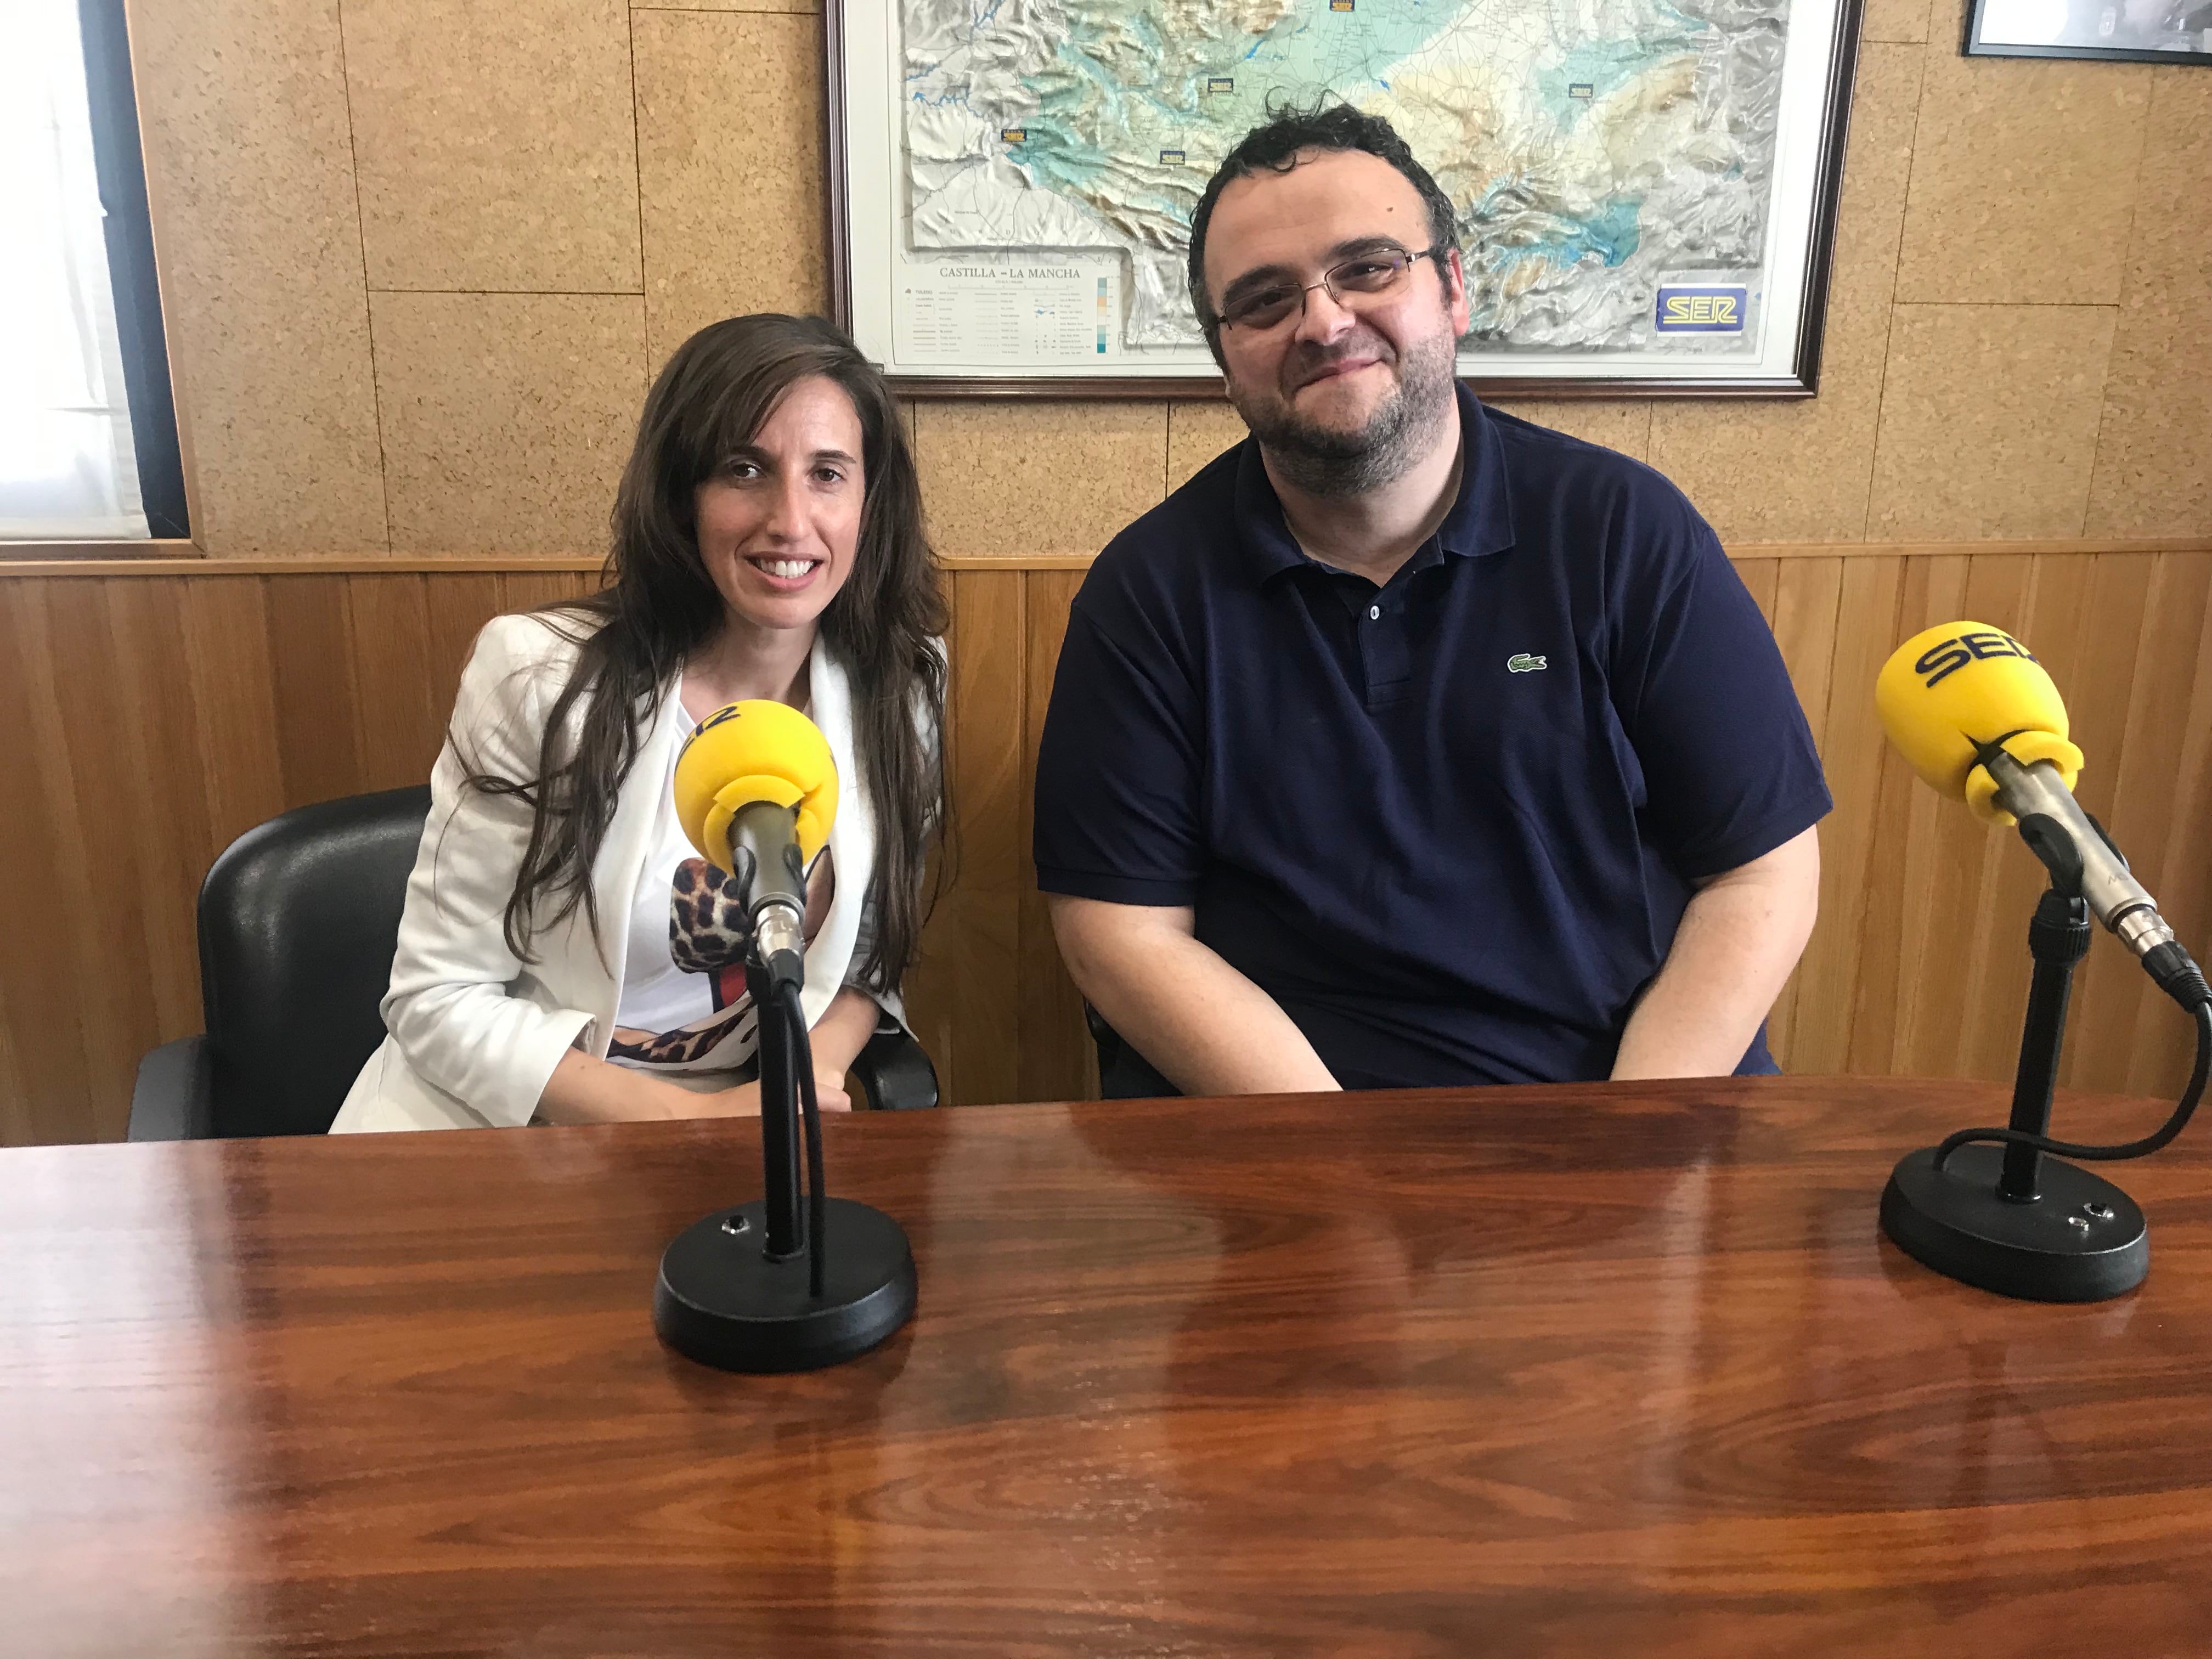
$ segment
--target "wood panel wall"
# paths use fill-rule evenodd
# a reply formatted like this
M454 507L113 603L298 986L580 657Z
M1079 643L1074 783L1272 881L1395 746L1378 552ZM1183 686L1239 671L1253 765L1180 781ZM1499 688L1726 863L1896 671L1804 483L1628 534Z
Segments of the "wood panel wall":
M583 592L592 578L574 565L498 568L484 562L434 569L262 568L0 577L0 896L8 940L0 964L0 1144L118 1138L139 1055L200 1025L192 899L214 854L247 828L293 805L422 780L435 751L469 639L487 617ZM2192 945L2212 944L2212 547L2087 551L2014 548L1747 551L1736 565L1774 628L1820 745L1838 806L1825 827L1822 920L1771 1024L1777 1055L1797 1072L2008 1076L2028 973L2024 941L2039 872L2024 849L1920 787L1881 740L1869 693L1875 669L1900 638L1962 614L2011 629L2030 641L2065 690L2089 764L2081 789ZM1090 1048L1027 863L1031 764L1078 568L969 567L953 572L951 781L958 830L955 877L931 925L912 992L916 1023L954 1103L1066 1097L1092 1090ZM2110 941L2099 942L2079 986L2064 1078L2072 1085L2171 1094L2185 1076L2189 1030Z

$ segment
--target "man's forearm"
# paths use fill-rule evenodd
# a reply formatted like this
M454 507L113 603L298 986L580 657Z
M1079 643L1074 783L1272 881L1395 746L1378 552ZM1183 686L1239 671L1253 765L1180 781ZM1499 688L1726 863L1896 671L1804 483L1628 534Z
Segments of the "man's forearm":
M1809 830L1784 847L1712 882L1692 896L1667 959L1626 1024L1611 1075L1617 1079L1728 1075L1735 1069L1803 951L1817 908L1819 871L1815 832Z
M1173 926L1132 926L1125 907L1055 896L1052 914L1062 954L1079 989L1115 1030L1177 1088L1192 1096L1327 1091L1340 1087L1304 1036L1272 998L1188 932Z

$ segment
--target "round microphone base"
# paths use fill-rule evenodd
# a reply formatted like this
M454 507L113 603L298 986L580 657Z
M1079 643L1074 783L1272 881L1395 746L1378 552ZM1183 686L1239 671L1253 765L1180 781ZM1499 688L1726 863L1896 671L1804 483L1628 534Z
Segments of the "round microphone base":
M1881 1200L1881 1229L1905 1252L1935 1271L1977 1287L2019 1298L2053 1302L2089 1302L2116 1297L2136 1288L2148 1273L2148 1246L2142 1212L2119 1188L2078 1165L2045 1156L2040 1162L2039 1198L2025 1203L2003 1197L1997 1189L2004 1149L2000 1146L1971 1145L1959 1148L1939 1172L1933 1147L1914 1152L1898 1163Z
M825 1294L817 1300L809 1294L809 1264L805 1256L776 1262L764 1255L766 1203L758 1200L715 1212L681 1233L664 1253L653 1304L656 1331L671 1347L696 1362L725 1370L757 1373L803 1370L837 1364L874 1349L906 1323L916 1304L916 1274L907 1237L896 1221L869 1206L833 1197L827 1200Z

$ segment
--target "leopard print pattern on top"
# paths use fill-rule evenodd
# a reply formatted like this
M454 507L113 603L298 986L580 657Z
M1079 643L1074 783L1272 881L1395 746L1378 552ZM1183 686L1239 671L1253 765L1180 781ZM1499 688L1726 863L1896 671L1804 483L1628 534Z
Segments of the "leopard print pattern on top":
M678 864L672 887L670 935L672 960L678 968L691 973L708 973L743 963L750 940L750 927L742 906L742 884L702 858L691 858Z
M754 1046L757 1022L744 965L751 939L739 882L702 858L681 860L672 879L669 933L672 962L682 971L708 975L714 1011L709 1017L662 1033L619 1027L613 1032L608 1056L650 1065L687 1066L706 1059L735 1033L738 1051L726 1057L741 1075L749 1075L757 1059ZM827 848L819 852L808 874L804 935L811 944L825 921L835 896L834 866Z
M750 1050L757 1020L748 995L730 1007L719 1008L710 1023L658 1034L618 1027L610 1045L609 1058L631 1060L652 1065L680 1066L702 1060L715 1050L733 1031L739 1035L749 1051L734 1068L740 1080L749 1080L757 1057ZM741 966L733 970L742 981L744 970Z

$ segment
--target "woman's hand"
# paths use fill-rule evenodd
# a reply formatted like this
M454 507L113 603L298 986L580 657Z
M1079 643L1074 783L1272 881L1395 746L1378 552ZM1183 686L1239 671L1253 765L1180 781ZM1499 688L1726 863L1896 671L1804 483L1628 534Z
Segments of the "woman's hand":
M551 1123L583 1123L757 1116L762 1109L758 1082L714 1092L696 1092L635 1069L617 1066L571 1048L562 1055L538 1103L538 1117ZM817 1104L823 1112L851 1110L842 1071L817 1067Z
M692 1109L678 1115L696 1117L749 1117L760 1115L762 1109L761 1085L757 1081L713 1093L690 1095ZM817 1072L817 1106L822 1112L851 1110L851 1102L839 1074Z

